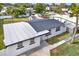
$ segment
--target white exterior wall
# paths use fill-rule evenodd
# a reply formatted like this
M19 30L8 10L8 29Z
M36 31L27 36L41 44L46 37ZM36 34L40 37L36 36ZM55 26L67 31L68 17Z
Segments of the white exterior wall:
M51 35L47 36L43 35L42 38L42 40L45 40L52 37L60 34L64 32L66 32L66 27L61 26L60 29L61 30L56 32L56 28L51 29Z
M60 29L61 30L56 32L56 28L51 30L51 34L53 35L50 36L55 36L60 34L64 32L66 32L66 27L61 26Z
M70 31L67 31L71 34L72 34L74 29L69 28L68 30Z
M61 26L60 29L61 30L56 32L56 28L51 29L51 35L47 36L45 35L35 38L35 44L29 45L30 44L30 40L24 41L23 44L24 47L20 49L17 49L17 44L7 47L6 49L0 50L0 57L1 55L4 56L11 56L18 55L27 51L36 47L40 46L40 40L45 40L52 37L62 33L66 31L66 27Z
M23 44L24 47L20 49L16 49L18 48L17 45L17 44L7 47L7 48L0 51L0 57L1 55L4 56L13 56L18 55L27 51L36 47L40 46L40 37L38 37L34 39L35 41L35 43L31 45L28 44L30 44L30 40L24 41Z

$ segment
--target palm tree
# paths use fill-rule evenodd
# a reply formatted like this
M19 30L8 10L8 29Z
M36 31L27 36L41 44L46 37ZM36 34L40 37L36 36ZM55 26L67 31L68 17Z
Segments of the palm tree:
M71 41L72 44L74 39L75 39L76 31L77 33L78 23L79 11L79 5L74 3L72 3L69 9L72 13L71 12L70 16L75 16L76 18L76 22L73 33Z

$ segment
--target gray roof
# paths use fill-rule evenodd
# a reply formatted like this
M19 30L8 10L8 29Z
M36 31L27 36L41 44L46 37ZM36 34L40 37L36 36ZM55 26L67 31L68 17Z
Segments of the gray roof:
M54 19L50 19L48 20L34 20L27 22L38 32L45 30L49 30L53 28L59 27L60 26L64 24L59 21Z

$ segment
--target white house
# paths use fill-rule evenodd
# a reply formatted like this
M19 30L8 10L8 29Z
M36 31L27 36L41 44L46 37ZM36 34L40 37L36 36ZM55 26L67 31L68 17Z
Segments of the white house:
M51 15L50 18L51 20L52 18L57 20L63 23L64 23L67 28L67 29L70 33L74 33L73 32L76 22L76 17L69 17L69 14L64 15L54 14L55 15ZM79 25L78 26L78 32L79 30ZM77 22L79 23L79 21Z
M48 7L47 5L46 10L49 11L50 9L49 5Z
M62 10L66 15L68 12L68 8L62 8Z
M29 18L29 20L34 20L45 19L41 17L43 15L39 14L33 14L35 15L31 15Z
M5 56L9 56L18 55L27 51L36 47L40 46L41 42L42 41L43 41L49 38L60 34L66 31L66 27L62 25L65 25L57 20L51 19L48 20L34 20L27 22L20 22L16 23L6 24L3 25L4 31L4 43L6 47L6 48L2 50L0 50L0 55Z
M7 7L3 7L3 8L0 13L3 14L1 13L6 13Z
M64 32L66 32L66 27L63 25L65 24L57 20L52 19L44 20L46 19L42 20L34 20L29 22L30 25L38 32L45 30L48 30L49 32L49 33L42 36L43 38L41 39L45 40L52 37L60 34Z

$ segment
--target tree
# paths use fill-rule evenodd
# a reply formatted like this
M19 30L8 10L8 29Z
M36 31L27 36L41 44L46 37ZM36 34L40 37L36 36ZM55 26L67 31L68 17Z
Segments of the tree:
M28 7L27 3L18 3L14 4L14 7L22 7L20 6L27 8Z
M52 3L52 6L56 6L56 4L54 3Z
M36 12L37 13L43 13L45 10L46 6L44 4L38 3L34 5L34 9Z
M77 33L78 23L79 11L79 5L74 3L73 2L69 8L69 11L70 9L72 13L69 15L73 17L74 15L76 18L76 22L75 26L72 37L71 42L72 44L73 42L74 38L75 40L76 31Z
M18 8L20 12L20 14L26 14L27 3L17 3L19 4L14 4L14 7Z
M3 6L2 2L1 4L0 2L0 12L2 10Z
M8 7L6 11L8 15L12 15L14 17L18 17L20 15L26 14L26 7L23 5L17 5L15 6L16 5Z
M66 8L68 6L64 3L62 3L60 4L61 8Z
M12 6L10 7L8 7L6 11L8 15L12 15L14 17L12 18L17 17L18 17L18 16L20 13L19 9Z
M56 6L56 9L55 7L54 12L61 14L62 14L62 8L60 6Z

